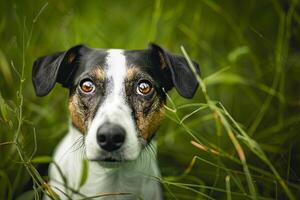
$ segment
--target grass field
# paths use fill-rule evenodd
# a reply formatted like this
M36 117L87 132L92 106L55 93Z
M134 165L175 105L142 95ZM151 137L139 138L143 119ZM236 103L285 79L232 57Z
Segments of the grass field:
M21 200L40 199L43 192L50 190L45 183L47 179L47 164L57 143L67 132L69 121L67 107L68 91L57 85L48 96L41 98L35 96L31 80L32 64L37 57L59 50L65 50L77 44L83 43L91 47L108 48L141 49L146 48L149 42L154 42L172 51L197 60L201 68L200 86L193 100L182 99L174 90L168 96L167 116L157 135L159 164L163 175L161 181L166 199L227 199L300 200L300 25L300 5L297 0L258 0L236 1L232 0L132 1L58 0L42 1L10 1L0 0L0 199L16 199Z

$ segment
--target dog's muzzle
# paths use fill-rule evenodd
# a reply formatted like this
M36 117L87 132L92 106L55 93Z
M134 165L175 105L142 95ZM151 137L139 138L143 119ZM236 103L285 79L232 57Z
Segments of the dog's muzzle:
M120 149L123 144L125 140L125 131L120 125L111 123L105 123L98 128L97 133L97 142L100 147L101 148L106 151L111 152Z

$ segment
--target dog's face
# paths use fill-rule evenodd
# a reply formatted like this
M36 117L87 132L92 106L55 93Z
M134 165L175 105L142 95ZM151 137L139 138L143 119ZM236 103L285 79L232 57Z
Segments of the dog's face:
M194 94L198 85L197 81L184 58L167 52L159 46L151 44L147 50L115 50L93 49L82 45L76 46L65 52L56 53L37 59L33 68L33 82L37 96L43 96L49 93L57 82L70 89L69 108L73 126L83 133L87 159L91 160L112 162L135 160L143 149L152 139L164 116L164 105L166 101L166 93L174 86L181 95L190 99ZM194 63L197 69L199 64Z

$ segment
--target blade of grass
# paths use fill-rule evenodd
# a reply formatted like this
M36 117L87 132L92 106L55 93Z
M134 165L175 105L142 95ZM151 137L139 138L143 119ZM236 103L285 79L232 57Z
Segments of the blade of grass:
M249 137L249 136L238 124L231 116L222 104L220 103L221 106L226 115L232 122L238 130L242 135L242 137L238 137L242 139L252 152L256 154L259 158L267 164L286 193L289 198L290 199L295 200L295 198L288 187L287 186L284 181L279 174L273 165L264 152L260 147L258 143L254 140Z
M231 191L230 180L230 176L226 176L225 180L226 184L226 190L227 196L227 200L231 200L232 199L231 196Z
M217 114L229 137L235 148L243 167L245 174L248 186L249 191L252 199L257 199L257 196L254 184L247 164L246 159L243 148L242 147L238 141L232 129L232 128L223 114L216 107L214 102L210 100L210 99L206 91L206 89L205 85L200 77L197 73L195 68L191 60L188 55L183 46L181 46L181 50L189 65L189 66L193 72L199 83L203 93L206 101L212 111L213 112Z

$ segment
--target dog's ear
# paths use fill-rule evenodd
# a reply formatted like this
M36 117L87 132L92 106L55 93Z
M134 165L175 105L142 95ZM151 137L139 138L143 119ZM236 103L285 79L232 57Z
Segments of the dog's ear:
M48 94L54 86L56 82L60 83L64 87L69 87L72 85L73 79L77 69L78 69L80 56L86 52L88 48L83 45L77 45L64 52L59 52L38 58L33 65L32 75L32 79L35 91L37 96L44 96Z
M161 70L162 70L164 82L164 87L166 91L170 90L174 86L180 95L186 98L192 98L194 95L198 87L198 82L194 74L190 68L186 60L183 56L176 55L168 52L159 46L153 43L149 44L149 48L153 57L159 60ZM196 69L197 73L200 73L200 69L198 63L192 61Z

